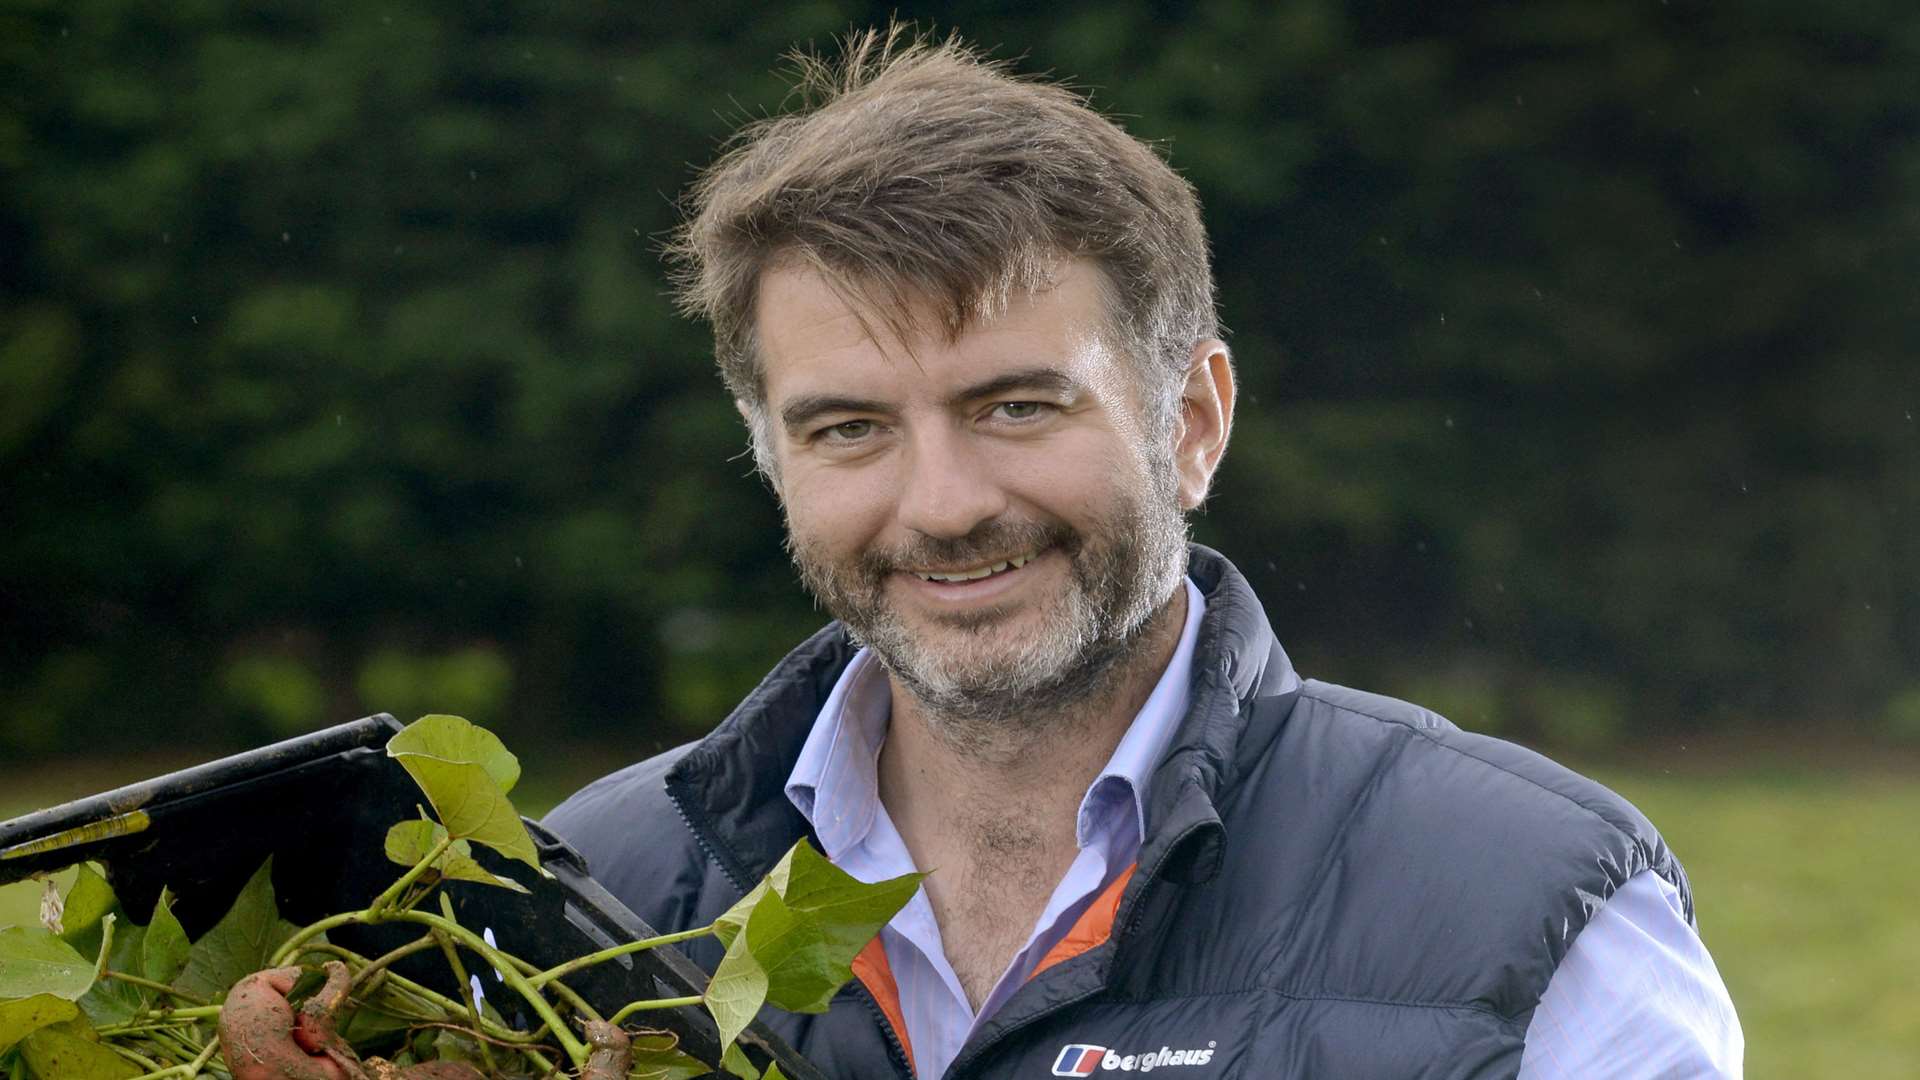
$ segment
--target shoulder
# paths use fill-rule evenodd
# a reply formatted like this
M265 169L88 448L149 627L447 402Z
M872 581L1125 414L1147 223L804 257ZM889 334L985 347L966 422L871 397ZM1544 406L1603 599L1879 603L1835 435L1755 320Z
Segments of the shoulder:
M1518 745L1462 731L1429 709L1380 695L1308 680L1279 734L1243 788L1239 819L1283 823L1289 839L1266 840L1256 830L1241 828L1241 886L1264 865L1287 865L1301 904L1291 937L1323 943L1301 974L1313 991L1432 1003L1451 1002L1517 1018L1531 1009L1573 942L1609 897L1636 874L1652 869L1688 897L1684 875L1652 826L1630 803L1598 783ZM1248 865L1247 851L1263 852Z
M1521 808L1546 816L1537 832L1546 838L1570 836L1588 827L1619 835L1627 843L1646 846L1646 857L1666 854L1652 823L1631 803L1603 785L1532 750L1498 738L1463 731L1432 710L1402 700L1314 680L1305 683L1294 720L1314 733L1349 746L1355 763L1405 791L1407 798L1445 802L1472 821Z

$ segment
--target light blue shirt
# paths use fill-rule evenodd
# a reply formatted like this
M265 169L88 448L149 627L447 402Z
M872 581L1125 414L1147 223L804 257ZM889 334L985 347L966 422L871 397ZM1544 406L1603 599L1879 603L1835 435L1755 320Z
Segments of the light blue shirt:
M1629 880L1588 924L1553 975L1527 1033L1520 1075L1528 1080L1622 1076L1740 1076L1744 1041L1731 1002L1700 937L1682 916L1677 892L1657 875L1645 872ZM1135 861L1143 835L1148 781L1185 712L1195 642L1206 601L1189 579L1186 619L1172 660L1080 805L1076 825L1078 853L1035 923L1033 932L975 1013L948 960L926 892L920 890L880 933L920 1078L942 1076L976 1026L998 1009L1100 894ZM863 648L844 671L823 706L786 785L787 796L812 825L828 858L857 879L875 881L914 871L912 858L879 797L877 763L890 718L890 687L883 666Z

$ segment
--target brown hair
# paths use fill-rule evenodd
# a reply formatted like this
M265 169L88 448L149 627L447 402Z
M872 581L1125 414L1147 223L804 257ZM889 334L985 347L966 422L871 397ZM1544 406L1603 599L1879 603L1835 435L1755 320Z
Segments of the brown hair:
M730 392L754 413L756 453L766 468L764 384L754 344L754 303L761 275L774 263L795 260L814 269L904 339L923 304L939 315L949 340L1001 309L1011 291L1042 288L1061 257L1088 257L1104 271L1115 343L1140 367L1150 430L1168 424L1193 344L1219 334L1206 238L1194 190L1160 156L1061 86L1017 77L952 36L939 44L895 26L850 36L839 63L798 55L799 111L748 125L691 188L687 219L669 245L683 310L711 322L720 371Z

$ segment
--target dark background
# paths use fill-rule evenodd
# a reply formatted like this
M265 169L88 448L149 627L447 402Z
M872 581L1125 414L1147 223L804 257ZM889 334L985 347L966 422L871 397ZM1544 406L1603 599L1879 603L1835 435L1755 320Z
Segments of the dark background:
M1248 571L1304 672L1425 701L1467 726L1585 753L1721 736L1892 747L1920 736L1920 20L1910 2L1163 3L670 5L4 1L0 28L0 757L248 745L377 710L462 712L527 750L592 743L610 764L703 732L819 618L790 577L774 504L743 457L744 435L711 367L706 329L673 316L657 251L683 187L738 123L783 107L780 53L901 12L1081 88L1134 133L1159 143L1202 193L1243 392L1235 439L1198 535Z

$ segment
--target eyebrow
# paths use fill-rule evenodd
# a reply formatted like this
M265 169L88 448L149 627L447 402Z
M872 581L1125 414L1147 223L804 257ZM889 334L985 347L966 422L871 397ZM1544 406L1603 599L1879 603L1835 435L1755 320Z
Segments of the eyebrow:
M959 390L948 398L947 405L955 406L1020 390L1038 390L1071 397L1079 388L1077 381L1059 369L1051 367L1034 367L1009 372ZM797 433L821 416L837 413L886 413L892 406L877 400L830 394L807 394L789 401L780 410L781 421L790 433Z

